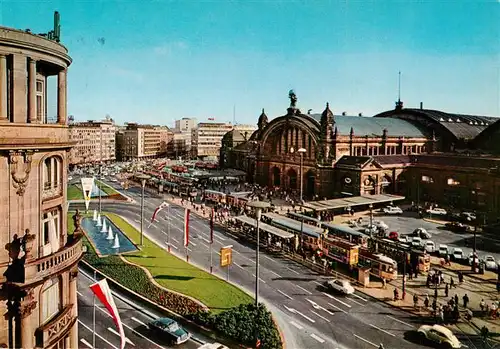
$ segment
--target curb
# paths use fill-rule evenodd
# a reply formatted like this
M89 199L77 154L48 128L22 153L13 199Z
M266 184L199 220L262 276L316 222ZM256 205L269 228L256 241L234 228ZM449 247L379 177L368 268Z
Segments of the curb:
M493 281L490 279L488 279L486 280L476 276L475 274L469 274L465 273L464 276L467 276L476 280L478 280L484 283L487 283L495 285L497 284L497 280ZM433 265L441 267L449 271L457 273L461 270L455 270L442 265L441 264L431 263Z

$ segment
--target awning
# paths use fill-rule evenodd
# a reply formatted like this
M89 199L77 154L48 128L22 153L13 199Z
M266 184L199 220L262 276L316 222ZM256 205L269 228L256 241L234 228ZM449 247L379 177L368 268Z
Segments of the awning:
M282 238L293 238L294 234L285 231L275 227L262 222L260 222L259 225L259 229L260 229L267 232ZM256 227L256 220L247 216L243 215L235 217L236 220L245 224L247 224L253 227Z
M365 205L374 204L386 203L394 201L404 200L406 198L402 196L388 194L381 194L377 195L370 195L354 196L350 197L327 200L317 201L311 201L304 204L304 207L318 211L322 211L350 207L361 206Z
M301 233L301 231L305 234L314 237L318 237L323 234L323 229L306 224L302 224L302 223L287 217L282 216L274 213L267 213L262 215L272 220L276 224L282 226L287 229L290 229L298 233Z

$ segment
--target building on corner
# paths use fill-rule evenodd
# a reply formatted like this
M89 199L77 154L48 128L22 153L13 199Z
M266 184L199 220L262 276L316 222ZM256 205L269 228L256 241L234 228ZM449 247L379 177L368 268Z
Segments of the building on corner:
M215 160L219 158L222 139L225 134L233 129L233 125L230 123L206 122L201 122L192 130L191 141L191 149L192 157L203 160Z
M69 162L72 166L76 165L80 166L88 164L115 162L116 158L115 154L116 150L116 146L115 137L117 129L113 120L109 117L104 120L100 121L74 122L69 124L70 136L70 140L74 143L74 147L70 150Z
M67 232L67 205L66 198L67 170L72 143L69 138L67 122L67 73L71 60L65 47L59 43L57 31L49 36L57 41L23 31L1 27L0 32L0 153L0 172L3 179L0 183L1 202L0 215L3 227L0 237L0 272L2 276L0 296L0 308L3 315L0 319L0 346L12 348L75 348L79 346L78 337L77 278L79 261L82 256L82 243L79 235L69 239ZM45 88L48 77L57 77L57 117L53 119L47 117L46 109L49 91Z
M149 125L142 125L135 123L127 123L126 128L118 133L116 139L119 152L118 156L122 161L137 160L152 159L166 156L168 151L169 145L173 139L173 133L167 126Z

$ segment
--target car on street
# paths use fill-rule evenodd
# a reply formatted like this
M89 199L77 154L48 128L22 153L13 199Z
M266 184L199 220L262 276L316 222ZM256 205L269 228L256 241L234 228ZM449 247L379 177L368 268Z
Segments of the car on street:
M422 239L427 239L431 238L431 234L427 232L427 230L423 228L416 228L410 235L410 236L414 236L418 237Z
M487 255L484 259L485 267L486 269L491 270L497 270L498 266L498 265L494 257L490 255Z
M429 240L426 240L424 244L424 249L427 253L431 254L435 252L436 251L436 247L434 242Z
M444 257L448 255L449 254L448 250L448 246L444 244L440 244L439 246L438 253L440 257Z
M418 249L422 247L422 239L419 237L413 237L411 243L411 244L413 248L417 248Z
M447 328L443 326L435 324L436 325L424 325L420 326L417 332L422 340L426 339L431 341L442 346L450 348L461 348L462 345L456 336Z
M347 295L352 294L353 294L355 290L352 286L349 281L340 279L333 279L325 282L325 287L330 291L334 291L342 293Z
M436 215L445 216L447 215L447 211L441 208L435 207L428 209L425 211L429 214Z
M393 215L399 215L403 213L402 209L400 207L394 206L388 206L382 209L384 214Z
M460 248L453 248L451 256L452 260L456 262L462 262L465 258L465 256L463 250Z
M191 336L191 334L180 326L176 321L167 317L162 317L164 318L159 318L149 323L148 327L156 334L161 338L166 340L166 341L176 345L181 344L189 340Z
M462 219L463 220L467 222L471 222L476 220L476 214L471 212L461 212L460 215Z
M451 231L456 232L466 232L470 230L469 226L459 222L449 222L445 224L445 228Z
M468 256L468 263L471 267L473 263L474 252L470 252ZM477 254L477 252L475 256L476 258L476 263L478 264L482 262L482 261Z

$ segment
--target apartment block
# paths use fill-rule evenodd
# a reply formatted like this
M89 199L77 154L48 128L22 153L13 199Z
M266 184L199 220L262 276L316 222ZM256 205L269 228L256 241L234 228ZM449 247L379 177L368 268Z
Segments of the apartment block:
M70 140L76 143L70 152L70 165L81 165L98 163L103 162L112 162L116 160L116 146L115 135L117 129L112 119L108 118L106 120L100 121L91 121L73 123L69 125L70 133Z
M186 133L190 134L192 129L196 127L197 123L197 119L193 118L183 118L175 121L175 127L174 132Z
M128 123L125 130L122 130L117 136L118 146L120 153L119 158L126 161L130 160L155 158L159 157L166 156L169 146L173 139L173 133L167 126L149 125L142 125L135 123Z
M218 158L220 154L220 150L222 143L222 139L225 134L233 129L233 125L230 123L214 123L204 122L202 123L198 123L197 127L192 130L191 135L191 152L193 157L208 160L214 160Z

